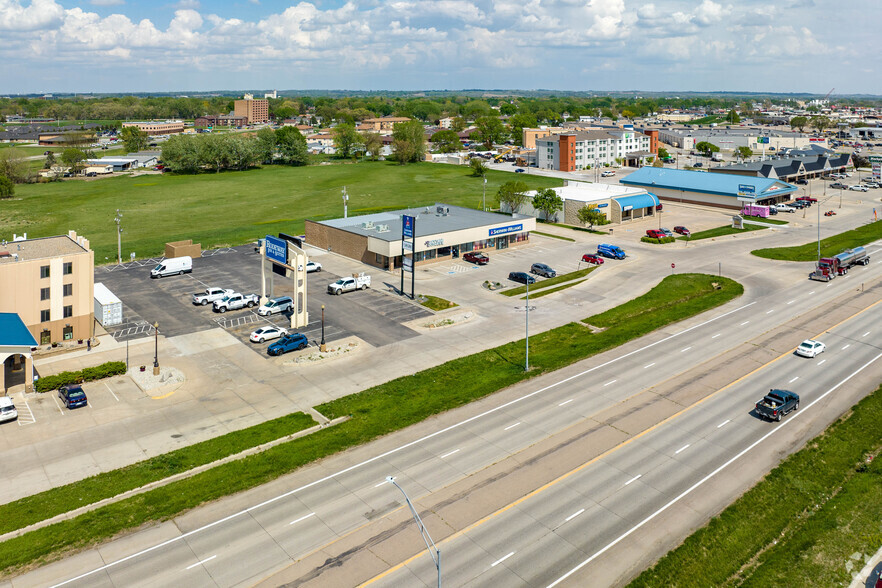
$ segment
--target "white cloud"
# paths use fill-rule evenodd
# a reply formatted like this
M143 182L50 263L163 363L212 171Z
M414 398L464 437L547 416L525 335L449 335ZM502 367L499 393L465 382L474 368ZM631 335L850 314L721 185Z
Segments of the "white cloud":
M6 30L19 32L48 29L60 24L64 14L64 9L53 0L32 0L29 5L25 5L19 0L0 0L0 30Z

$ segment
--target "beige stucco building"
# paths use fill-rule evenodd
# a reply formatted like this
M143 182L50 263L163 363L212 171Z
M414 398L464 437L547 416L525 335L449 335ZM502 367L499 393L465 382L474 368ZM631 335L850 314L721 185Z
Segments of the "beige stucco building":
M170 134L180 133L184 132L184 122L180 120L174 121L156 121L134 122L126 122L122 123L122 127L137 127L140 131L145 132L152 136Z
M17 313L38 344L44 345L67 340L89 339L93 336L94 294L94 254L88 240L71 231L67 235L7 242L0 246L0 313Z

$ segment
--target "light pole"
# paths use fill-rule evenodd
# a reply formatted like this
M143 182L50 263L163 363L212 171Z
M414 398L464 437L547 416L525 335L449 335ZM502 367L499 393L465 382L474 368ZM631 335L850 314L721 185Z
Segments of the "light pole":
M526 335L525 344L526 342L525 351L525 372L529 370L529 308L530 310L529 301L529 274L526 283L526 299L525 314L526 319L525 321Z
M346 188L344 185L342 192L342 196L344 207L344 218L347 218L348 214L348 201L349 197L346 190Z
M325 339L324 326L324 315L325 307L323 304L321 308L322 309L321 328L321 338L320 351L325 353L326 349Z
M159 375L160 367L158 361L158 322L154 322L155 340L155 354L154 361L153 372L155 376Z
M120 210L118 208L116 211L116 216L114 220L117 224L118 246L118 265L121 265L121 232L122 234L121 221L122 215Z
M486 188L487 180L485 176L483 178L483 183L482 204L482 210L486 212Z
M437 572L437 587L441 588L441 558L440 551L431 538L420 517L405 491L395 480L393 476L389 476L385 479L399 489L404 496L407 504L410 509L421 535L434 562Z

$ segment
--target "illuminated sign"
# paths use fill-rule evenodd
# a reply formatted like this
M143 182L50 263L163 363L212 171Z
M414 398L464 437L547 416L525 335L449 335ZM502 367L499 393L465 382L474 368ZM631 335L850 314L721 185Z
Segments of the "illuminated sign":
M267 235L265 239L265 254L266 258L276 263L285 264L287 263L287 245L285 241L274 236Z
M414 234L414 228L415 220L413 216L403 215L402 218L403 223L402 228L402 238L413 238Z
M519 224L515 225L510 225L506 227L492 228L489 231L489 236L493 236L502 235L506 234L519 232L523 231L523 224Z

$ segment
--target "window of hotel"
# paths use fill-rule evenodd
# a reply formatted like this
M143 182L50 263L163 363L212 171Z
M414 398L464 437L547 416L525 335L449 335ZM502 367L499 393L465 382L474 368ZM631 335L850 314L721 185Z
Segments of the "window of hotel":
M40 291L40 299L41 301L48 300L50 297L50 288L46 287L47 288L41 288Z
M71 275L72 273L72 262L65 262L63 265L63 274L66 275Z
M40 269L40 277L42 278L46 278L50 277L50 266L46 265L47 266L41 266Z
M63 287L63 296L71 296L72 294L72 284L64 284Z
M73 306L69 305L63 307L63 317L65 318L72 317L72 307Z
M67 325L63 330L63 339L66 340L72 340L73 338L73 330L72 326Z
M50 310L46 309L40 311L40 318L41 322L46 322L50 321Z

